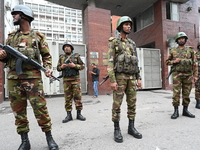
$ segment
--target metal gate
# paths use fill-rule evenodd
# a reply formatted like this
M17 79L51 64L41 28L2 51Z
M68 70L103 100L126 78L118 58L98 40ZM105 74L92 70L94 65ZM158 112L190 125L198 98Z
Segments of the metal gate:
M159 49L141 48L137 48L138 57L139 61L139 66L141 71L140 72L142 79L142 85L143 89L161 88L162 88L161 68L161 56L160 51Z

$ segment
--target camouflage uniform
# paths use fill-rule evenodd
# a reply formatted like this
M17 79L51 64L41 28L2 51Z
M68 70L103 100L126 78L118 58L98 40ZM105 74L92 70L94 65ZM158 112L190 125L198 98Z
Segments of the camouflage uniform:
M81 102L82 97L80 81L80 76L79 74L71 76L63 77L63 85L64 89L65 103L65 107L66 111L72 111L72 100L74 97L75 107L76 105L76 110L82 110L83 106L82 105L82 100ZM73 53L69 59L72 62L77 66L75 68L77 71L82 70L86 67L85 66L81 59L79 54L77 53L74 54ZM63 65L68 57L66 55L62 54L59 59L57 67L58 72L59 71L63 71L63 69L61 69L62 63Z
M199 49L197 53L196 51L196 56L198 64L198 79L196 83L195 84L195 99L196 99L200 100L200 53Z
M29 132L29 123L27 119L27 109L26 111L27 103L28 98L33 109L34 113L39 125L42 129L43 133L51 130L51 122L46 105L46 101L44 97L43 86L41 75L41 71L29 64L23 63L22 67L23 71L23 74L17 76L15 64L16 60L13 56L9 55L3 61L9 69L7 77L8 81L8 85L9 97L11 104L10 104L14 113L16 119L15 123L17 127L17 131L20 135L20 133L25 133ZM39 56L42 55L43 65L46 69L50 69L52 66L52 60L46 40L45 36L42 33L31 30L30 33L23 33L19 31L15 31L9 34L7 39L6 44L11 46L18 50L25 55L30 57L36 61L40 62Z
M108 59L109 61L107 70L110 78L110 82L112 83L116 82L118 85L118 89L117 91L113 91L113 97L112 116L112 122L116 122L120 121L120 111L121 113L120 106L121 106L124 94L125 92L126 96L127 105L128 109L127 116L130 120L134 120L136 113L136 83L136 79L140 79L139 69L138 68L138 73L131 75L132 74L123 73L119 73L115 72L114 68L115 64L115 60L118 54L119 55L122 51L122 50L127 54L133 55L137 56L135 43L130 39L128 38L124 40L122 40L119 35L119 37L117 38L112 37L109 39L109 43L108 45L109 49L108 54Z
M184 69L181 70L183 71L177 71L178 64L176 64L172 73L173 83L173 103L172 101L173 106L179 106L180 104L180 94L182 89L182 100L183 98L182 105L184 106L188 106L190 102L190 98L189 97L192 87L192 80L193 76L197 76L198 74L197 69L195 52L193 48L191 47L187 47L185 46L182 50L177 47L178 48L172 48L166 61L166 64L169 65L173 65L173 61L177 58L181 58L181 60L185 60L185 59L189 60L190 58L191 62L191 65L190 63L191 69L191 70L184 71Z

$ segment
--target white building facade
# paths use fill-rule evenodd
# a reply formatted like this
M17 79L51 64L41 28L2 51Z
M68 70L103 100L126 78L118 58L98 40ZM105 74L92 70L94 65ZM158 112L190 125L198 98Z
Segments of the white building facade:
M34 14L34 18L35 18L31 25L33 29L35 29L43 33L46 37L48 41L52 41L62 43L65 41L69 41L73 43L74 44L82 44L83 40L82 33L82 14L81 10L74 9L55 4L43 0L37 1L39 0L24 0L24 4L28 6L33 10Z

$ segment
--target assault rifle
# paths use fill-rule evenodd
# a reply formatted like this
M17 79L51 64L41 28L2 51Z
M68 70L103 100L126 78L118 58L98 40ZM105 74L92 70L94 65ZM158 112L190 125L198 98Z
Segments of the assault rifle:
M173 69L176 64L175 64L170 67L170 71L167 77L166 78L165 85L168 80L173 71Z
M22 68L22 64L23 62L28 63L34 66L38 69L44 71L42 72L46 72L48 70L45 68L40 64L34 60L29 57L26 56L12 47L8 45L4 46L5 45L0 44L0 48L4 49L6 52L7 53L8 53L13 56L17 59L16 64L16 69L17 75L19 75L23 73ZM52 77L56 80L60 81L61 80L56 77L52 75L50 76Z
M103 77L104 80L100 83L98 84L101 85L109 78L109 75L105 76L107 77Z

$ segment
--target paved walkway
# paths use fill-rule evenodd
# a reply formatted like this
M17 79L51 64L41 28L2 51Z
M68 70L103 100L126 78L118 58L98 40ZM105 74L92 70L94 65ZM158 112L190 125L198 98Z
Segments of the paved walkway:
M173 120L169 118L173 112L173 108L171 102L172 92L164 90L149 90L147 91L138 91L137 108L136 122L135 125L136 129L143 134L143 139L136 139L127 134L128 120L126 116L126 104L125 100L123 101L120 125L124 140L124 143L116 143L113 139L113 124L111 120L112 95L101 95L97 98L92 98L92 96L84 95L83 98L83 103L84 107L82 113L87 119L83 121L76 120L76 112L74 109L72 112L74 120L67 123L62 123L62 119L64 119L66 115L64 108L64 97L51 97L47 98L49 112L52 119L53 126L52 130L53 136L60 148L60 150L200 150L200 110L196 109L195 106L194 92L191 93L191 102L189 108L190 112L196 115L196 118L190 118L182 116L182 106L179 107L180 118ZM14 123L14 117L9 106L9 102L5 101L0 106L0 119L1 117L0 125L1 129L0 134L0 150L16 150L20 144L21 140L19 135L16 133L16 129ZM32 150L48 150L44 133L41 130L37 123L35 118L34 118L32 109L29 104L28 111L28 116L30 123L30 128L29 137L31 144Z

